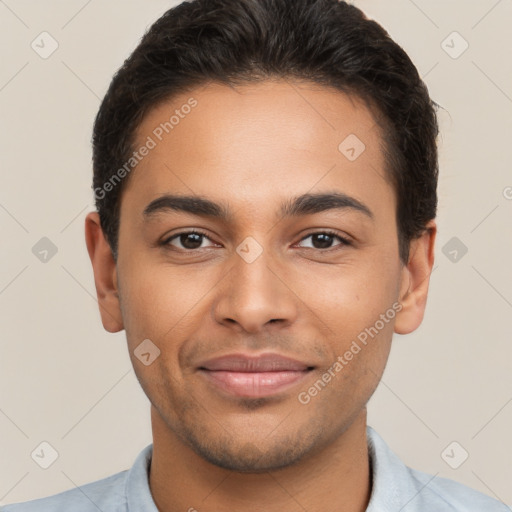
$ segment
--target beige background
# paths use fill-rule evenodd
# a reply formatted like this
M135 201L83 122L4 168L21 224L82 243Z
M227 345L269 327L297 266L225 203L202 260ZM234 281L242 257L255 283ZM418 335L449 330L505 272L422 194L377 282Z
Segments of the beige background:
M159 0L50 0L44 1L0 0L1 67L0 72L1 157L0 219L2 239L0 246L0 503L16 502L52 494L129 468L139 451L150 442L149 404L132 371L123 334L109 335L101 327L90 265L84 243L83 220L92 207L90 139L93 119L113 74L136 45L146 28L175 2ZM512 383L512 182L511 164L512 106L512 2L508 0L387 0L361 0L353 2L382 24L407 51L426 80L433 98L446 109L439 114L442 126L437 258L426 316L421 329L409 336L396 336L384 378L369 405L369 422L408 465L435 475L452 478L512 505L511 467ZM54 464L44 471L29 456L42 441L48 441L60 455ZM48 31L60 47L44 60L30 46L42 31ZM48 237L59 251L44 264L33 254L32 247L43 237ZM452 469L440 455L451 442L457 441L453 459L466 450L470 457L457 469ZM469 251L454 262L453 246L444 246L455 236ZM457 59L450 56L460 52L464 43L455 31L470 45Z

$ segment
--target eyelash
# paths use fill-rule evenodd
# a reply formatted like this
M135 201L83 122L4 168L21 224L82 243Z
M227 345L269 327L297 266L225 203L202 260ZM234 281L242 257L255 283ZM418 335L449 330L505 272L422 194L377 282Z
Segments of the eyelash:
M312 236L320 234L324 234L332 236L338 239L341 243L337 246L325 249L317 249L310 247L306 247L306 249L311 249L322 252L335 251L344 246L348 246L352 245L351 241L330 230L323 230L310 233L303 237L299 242L301 242ZM160 245L167 247L170 247L170 242L175 239L180 237L181 235L190 234L194 234L202 236L211 241L210 237L203 231L197 229L193 229L188 231L183 231L175 234L170 237L163 240ZM182 249L171 247L175 250L186 253L198 252L202 248L194 249Z

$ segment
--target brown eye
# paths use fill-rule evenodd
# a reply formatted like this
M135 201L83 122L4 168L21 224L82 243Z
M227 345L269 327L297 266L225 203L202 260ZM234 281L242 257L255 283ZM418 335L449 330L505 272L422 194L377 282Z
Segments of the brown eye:
M206 234L199 231L188 231L184 232L178 233L170 237L163 241L162 245L175 247L180 250L191 251L203 248L202 245L205 239L209 240ZM174 243L171 242L177 242L178 246Z
M303 238L301 242L311 237L311 246L304 246L302 247L321 250L324 249L329 249L333 248L332 244L337 238L341 243L336 244L335 247L340 246L350 245L350 242L346 239L332 232L326 231L322 232L318 232L312 233Z

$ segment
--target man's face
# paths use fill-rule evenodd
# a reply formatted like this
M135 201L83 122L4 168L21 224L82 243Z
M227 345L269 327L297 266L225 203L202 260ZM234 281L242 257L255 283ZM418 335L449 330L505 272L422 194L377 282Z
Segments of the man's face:
M395 193L385 174L380 129L362 101L322 87L281 81L234 88L213 84L173 99L150 111L137 131L137 149L151 137L156 144L132 173L122 194L117 275L122 316L135 373L154 407L153 419L209 462L240 471L262 471L292 464L328 445L365 413L365 405L377 386L389 354L394 321L390 311L398 299L403 272L398 252ZM278 354L299 361L307 370L283 371L265 377L212 368L209 359L236 354L255 356L265 353ZM145 211L152 202L167 194L197 196L217 203L231 214L227 218L194 214L165 207L162 201ZM346 206L332 209L310 208L295 215L282 215L281 206L305 194L336 194L347 196ZM198 103L167 133L156 129L192 96ZM159 348L161 354L146 367L133 352L147 338ZM196 230L206 235L176 235ZM273 382L278 374L284 385ZM343 357L342 369L334 363ZM352 350L350 361L343 354Z

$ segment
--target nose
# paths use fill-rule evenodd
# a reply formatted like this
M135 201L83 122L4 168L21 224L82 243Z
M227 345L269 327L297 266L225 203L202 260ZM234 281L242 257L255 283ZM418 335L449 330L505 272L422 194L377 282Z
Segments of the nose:
M214 318L219 323L249 333L257 333L266 329L269 325L276 324L286 327L292 324L297 316L299 300L293 291L293 286L290 269L286 270L283 266L269 259L264 250L257 259L251 262L247 262L236 253L233 258L234 263L218 288L218 295L214 303Z

